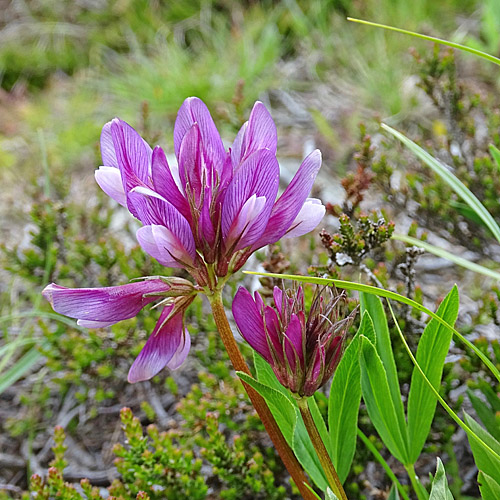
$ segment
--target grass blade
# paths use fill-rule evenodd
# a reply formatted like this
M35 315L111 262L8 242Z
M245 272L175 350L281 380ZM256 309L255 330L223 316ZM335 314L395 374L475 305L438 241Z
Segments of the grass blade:
M400 132L385 124L381 124L381 127L399 140L422 161L446 182L453 190L481 219L500 244L500 228L489 212L472 192L453 174L440 162L435 158Z
M25 354L11 367L4 373L0 377L0 394L31 370L33 367L43 356L35 346Z
M483 275L490 277L496 280L500 281L500 273L475 263L428 243L412 237L400 234L393 234L392 238L421 248L438 257L440 257L455 263L460 266Z
M446 40L422 34L399 28L363 20L348 17L347 20L353 22L370 26L380 28L412 36L418 38L436 43L467 52L485 59L495 64L500 65L500 59L485 52L460 44Z

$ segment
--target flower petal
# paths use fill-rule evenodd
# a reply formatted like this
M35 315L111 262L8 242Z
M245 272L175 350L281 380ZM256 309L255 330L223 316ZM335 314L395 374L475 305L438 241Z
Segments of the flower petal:
M226 239L226 244L228 247L232 246L234 242L240 239L244 241L247 234L252 226L254 221L259 217L266 205L266 198L263 196L258 197L254 193L244 204L233 222Z
M183 337L180 342L176 352L166 366L171 370L176 370L182 365L186 358L189 352L191 346L191 342L190 335L185 327Z
M241 334L251 347L257 351L267 362L272 363L272 357L267 342L263 319L261 314L257 306L250 293L242 287L240 287L234 297L232 307L233 316Z
M283 297L283 291L280 287L275 286L273 290L273 295L275 306L280 315L282 315Z
M218 169L223 167L225 162L226 154L223 143L208 109L204 103L197 97L190 97L185 100L178 113L174 129L174 150L178 159L182 142L184 137L193 124L197 123L199 128L203 145L203 150L205 154L205 161L209 161Z
M156 300L161 293L169 290L170 286L161 280L153 279L118 286L99 288L68 288L53 284L48 285L42 292L43 296L49 301L56 312L74 318L88 322L106 323L106 326L136 316L139 311L148 304ZM157 293L158 295L148 295Z
M189 265L193 264L191 258L174 234L164 226L156 225L147 225L138 229L136 236L139 243L143 250L158 261L163 266L168 267L183 268L184 264Z
M285 335L289 342L285 342L285 352L291 367L295 370L295 352L297 353L300 363L303 364L304 360L304 346L303 342L305 333L302 328L301 323L296 314L292 314L290 321L286 330Z
M101 134L100 140L100 144L101 154L104 166L114 167L118 168L118 164L116 156L115 149L111 133L111 121L106 123L103 127Z
M77 320L77 325L85 328L92 329L104 328L110 326L114 324L114 322L102 322L98 321L80 320L81 319Z
M131 383L147 380L153 377L169 363L178 351L179 347L183 341L183 318L182 314L177 314L166 321L173 307L172 305L164 308L154 329L140 353L130 368L127 380Z
M192 264L196 257L196 249L191 227L186 219L180 214L176 208L156 193L146 188L137 187L129 193L129 200L136 211L141 222L148 226L163 226L167 231L157 229L157 235L161 237L161 242L157 241L157 243L163 243L170 242L166 248L185 263ZM141 230L139 228L138 235ZM170 236L173 235L174 239Z
M174 178L163 149L158 146L154 148L152 156L152 175L154 190L164 198L168 200L188 221L191 216L188 203L185 197L181 192Z
M198 123L194 123L184 136L180 147L178 157L179 175L182 187L185 191L194 193L196 202L198 205L205 186L211 187L213 183L212 175L208 175L208 170L205 163L202 152L201 136Z
M255 249L277 241L292 227L294 222L302 208L312 187L317 174L321 166L321 154L319 150L315 150L304 160L290 183L273 207L267 228L262 236L254 246ZM309 231L316 227L318 221ZM307 231L300 234L305 234Z
M279 166L274 154L268 150L259 150L248 157L239 168L228 186L223 202L222 211L222 234L226 244L228 239L234 240L241 237L234 250L238 250L253 244L256 240L260 238L266 227L278 189L279 179ZM233 224L235 224L244 205L254 195L265 198L265 203L262 209L245 229L244 234L236 235L233 230Z
M97 183L106 194L121 205L127 207L127 197L124 190L123 183L119 169L111 166L101 166L95 172L95 178Z
M152 153L151 149L134 129L125 122L116 118L111 123L111 134L116 154L117 161L124 183L124 188L127 193L134 187L138 185L149 185L149 179L151 159Z
M234 170L251 154L261 149L268 149L275 155L277 147L277 132L275 124L270 114L262 102L257 101L253 108L248 121L242 127L235 140L231 149L231 159Z
M300 236L308 233L317 227L323 218L325 213L325 208L319 199L308 198L295 219L290 226L290 229L281 238L290 238Z

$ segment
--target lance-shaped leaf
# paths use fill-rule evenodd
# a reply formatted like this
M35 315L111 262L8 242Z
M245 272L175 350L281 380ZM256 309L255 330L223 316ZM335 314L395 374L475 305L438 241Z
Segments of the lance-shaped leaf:
M482 499L485 500L496 500L500 499L500 484L497 482L490 476L481 471L480 471L478 475L478 482Z
M440 458L437 458L437 468L432 487L430 495L429 500L454 500L451 492L449 489L444 467Z
M330 453L341 482L344 482L349 472L356 447L357 425L359 408L361 396L361 370L359 362L360 346L361 348L360 334L374 341L375 335L373 325L369 314L365 311L358 331L347 348L335 372L330 389L328 412L328 421L330 440Z
M363 396L370 418L381 438L393 456L403 463L407 463L408 456L406 426L400 427L400 418L394 405L384 365L372 342L364 336L359 336L362 342L361 355L361 383Z
M429 432L434 415L437 402L436 397L427 384L418 370L414 368L412 376L407 409L408 413L409 457L411 465L416 462L422 450ZM452 336L452 332L432 318L426 327L419 341L416 357L417 361L428 379L437 390L439 390L445 359L449 349ZM446 321L449 325L453 326L457 318L459 302L457 286L455 286L443 300L436 314Z
M479 470L492 477L496 482L500 484L500 461L487 447L483 446L474 439L474 437L468 434L469 443L474 457L475 462ZM464 412L465 421L472 431L498 455L500 455L500 443L476 422L471 416Z
M472 405L482 423L489 433L498 441L500 441L500 423L496 416L496 412L500 411L497 409L491 408L470 390L466 390Z
M401 436L402 441L401 456L404 459L403 464L407 460L408 454L407 455L408 442L405 416L399 384L398 376L391 343L387 320L381 301L377 296L363 293L360 293L360 301L362 311L367 311L372 319L376 338L375 346L379 357L382 362L385 375L385 379L388 387L395 419L395 424L398 428L397 434ZM396 428L392 431L396 433Z

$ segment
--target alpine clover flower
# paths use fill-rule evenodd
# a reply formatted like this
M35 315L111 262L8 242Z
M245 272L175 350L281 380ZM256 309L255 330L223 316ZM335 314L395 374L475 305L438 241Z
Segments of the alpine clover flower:
M316 293L309 312L306 317L303 287L284 291L275 286L273 296L274 306L266 306L258 291L252 296L245 288L240 287L235 296L232 307L233 315L239 330L245 339L270 365L281 384L300 397L312 396L332 375L341 359L346 333L356 313L347 314L346 297L345 293L339 293L327 287Z
M163 308L158 324L129 372L129 382L149 379L165 366L172 368L180 366L190 347L189 336L183 325L183 313L198 292L212 293L220 289L229 276L240 268L255 250L284 238L306 234L316 227L326 210L318 199L307 198L322 162L319 150L312 152L302 163L293 179L278 200L279 166L276 158L277 131L270 114L261 102L255 103L248 121L242 126L231 147L226 151L209 111L200 99L193 97L185 100L178 113L174 129L174 149L178 164L169 164L164 150L157 145L153 150L130 125L117 118L104 125L101 136L101 149L103 164L95 173L96 181L106 194L129 210L142 224L136 235L141 248L165 267L183 268L195 279L196 286L185 280L152 277L143 281L116 287L92 289L70 289L51 284L42 292L56 311L79 320L82 325L91 328L103 327L136 315L141 308L160 298Z

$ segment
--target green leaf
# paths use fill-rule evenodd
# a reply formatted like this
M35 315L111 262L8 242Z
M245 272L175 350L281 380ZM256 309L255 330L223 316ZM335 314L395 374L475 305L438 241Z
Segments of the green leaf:
M349 290L355 290L372 294L381 297L389 298L408 305L428 315L451 330L458 339L475 353L494 375L500 383L500 371L490 359L476 346L455 329L438 316L432 311L415 301L397 293L387 290L368 285L348 281L333 279L305 276L245 271L243 272L248 274L271 277L281 279L289 279L302 282L325 285L334 285L339 288Z
M240 379L258 392L266 401L269 405L281 430L287 442L291 443L297 420L297 414L293 406L285 395L275 389L264 384L256 380L248 374L238 371L237 374Z
M469 219L469 221L482 227L488 229L487 227L475 211L466 204L460 201L454 200L449 200L449 206L454 209L457 213L465 218Z
M493 455L490 451L479 443L473 436L468 433L468 438L475 462L479 470L492 477L496 482L500 484L500 461L497 456ZM464 412L464 417L467 424L470 428L483 442L488 444L489 448L498 455L500 455L500 443L477 423L474 419Z
M339 500L338 498L328 486L326 493L325 500Z
M383 306L380 300L377 296L363 293L360 293L360 302L362 311L367 311L372 319L376 337L375 347L382 361L385 371L393 405L396 413L399 428L400 432L404 439L406 448L408 447L407 438L406 424L403 404L400 391L398 375L393 353L389 330L387 320Z
M361 353L361 384L363 397L371 420L380 436L382 440L394 457L404 464L408 457L406 437L406 426L403 434L400 427L398 416L394 407L384 366L373 343L364 336L360 336L362 344Z
M43 357L37 347L33 347L19 359L10 368L0 375L0 394L30 371Z
M398 490L394 484L393 484L389 493L387 500L400 500Z
M400 33L409 35L443 45L467 52L485 59L496 64L500 65L500 59L477 49L446 40L433 37L390 26L353 18L348 17L347 20L361 24L381 28Z
M470 390L466 390L473 407L482 423L489 433L498 441L500 441L500 425L493 410Z
M500 411L500 398L497 393L489 383L483 381L479 388L486 398L489 404L495 413Z
M491 143L489 147L490 153L498 167L500 168L500 151L497 147L492 144Z
M481 219L497 240L500 242L500 228L491 215L484 206L472 192L453 174L440 162L426 151L401 133L385 124L382 124L381 127L398 139L423 162L428 166L447 183L464 202L471 207L474 211Z
M415 464L422 450L431 427L437 402L437 398L431 390L418 370L413 368L407 408L410 464ZM427 325L420 338L417 350L416 359L428 379L437 391L440 387L444 363L449 349L453 333L433 318ZM458 290L455 285L442 302L436 313L440 317L448 324L453 325L457 319L459 304Z
M486 474L482 471L479 471L478 478L478 482L482 499L483 500L496 500L500 499L500 484L497 482L490 476Z
M270 405L270 409L285 438L295 454L299 462L317 486L324 491L328 483L314 448L312 444L301 416L298 408L297 403L290 393L277 379L269 364L260 356L254 351L254 362L259 383L278 393L287 400L288 404L291 405L294 411L294 427L291 433L288 423L282 420L279 409L274 408L273 404L267 400L267 397L254 387L266 400Z
M454 500L451 492L449 489L444 467L439 457L437 459L437 468L432 487L430 495L429 500Z
M436 256L443 258L472 271L495 279L500 281L500 273L475 263L428 243L409 236L398 234L394 234L392 238L418 247L422 248Z
M347 477L351 466L356 446L357 423L361 396L361 371L359 360L361 343L360 334L364 335L368 338L374 338L373 324L368 313L364 313L358 331L346 349L334 374L330 388L328 407L329 442L329 452L340 480L343 483Z

